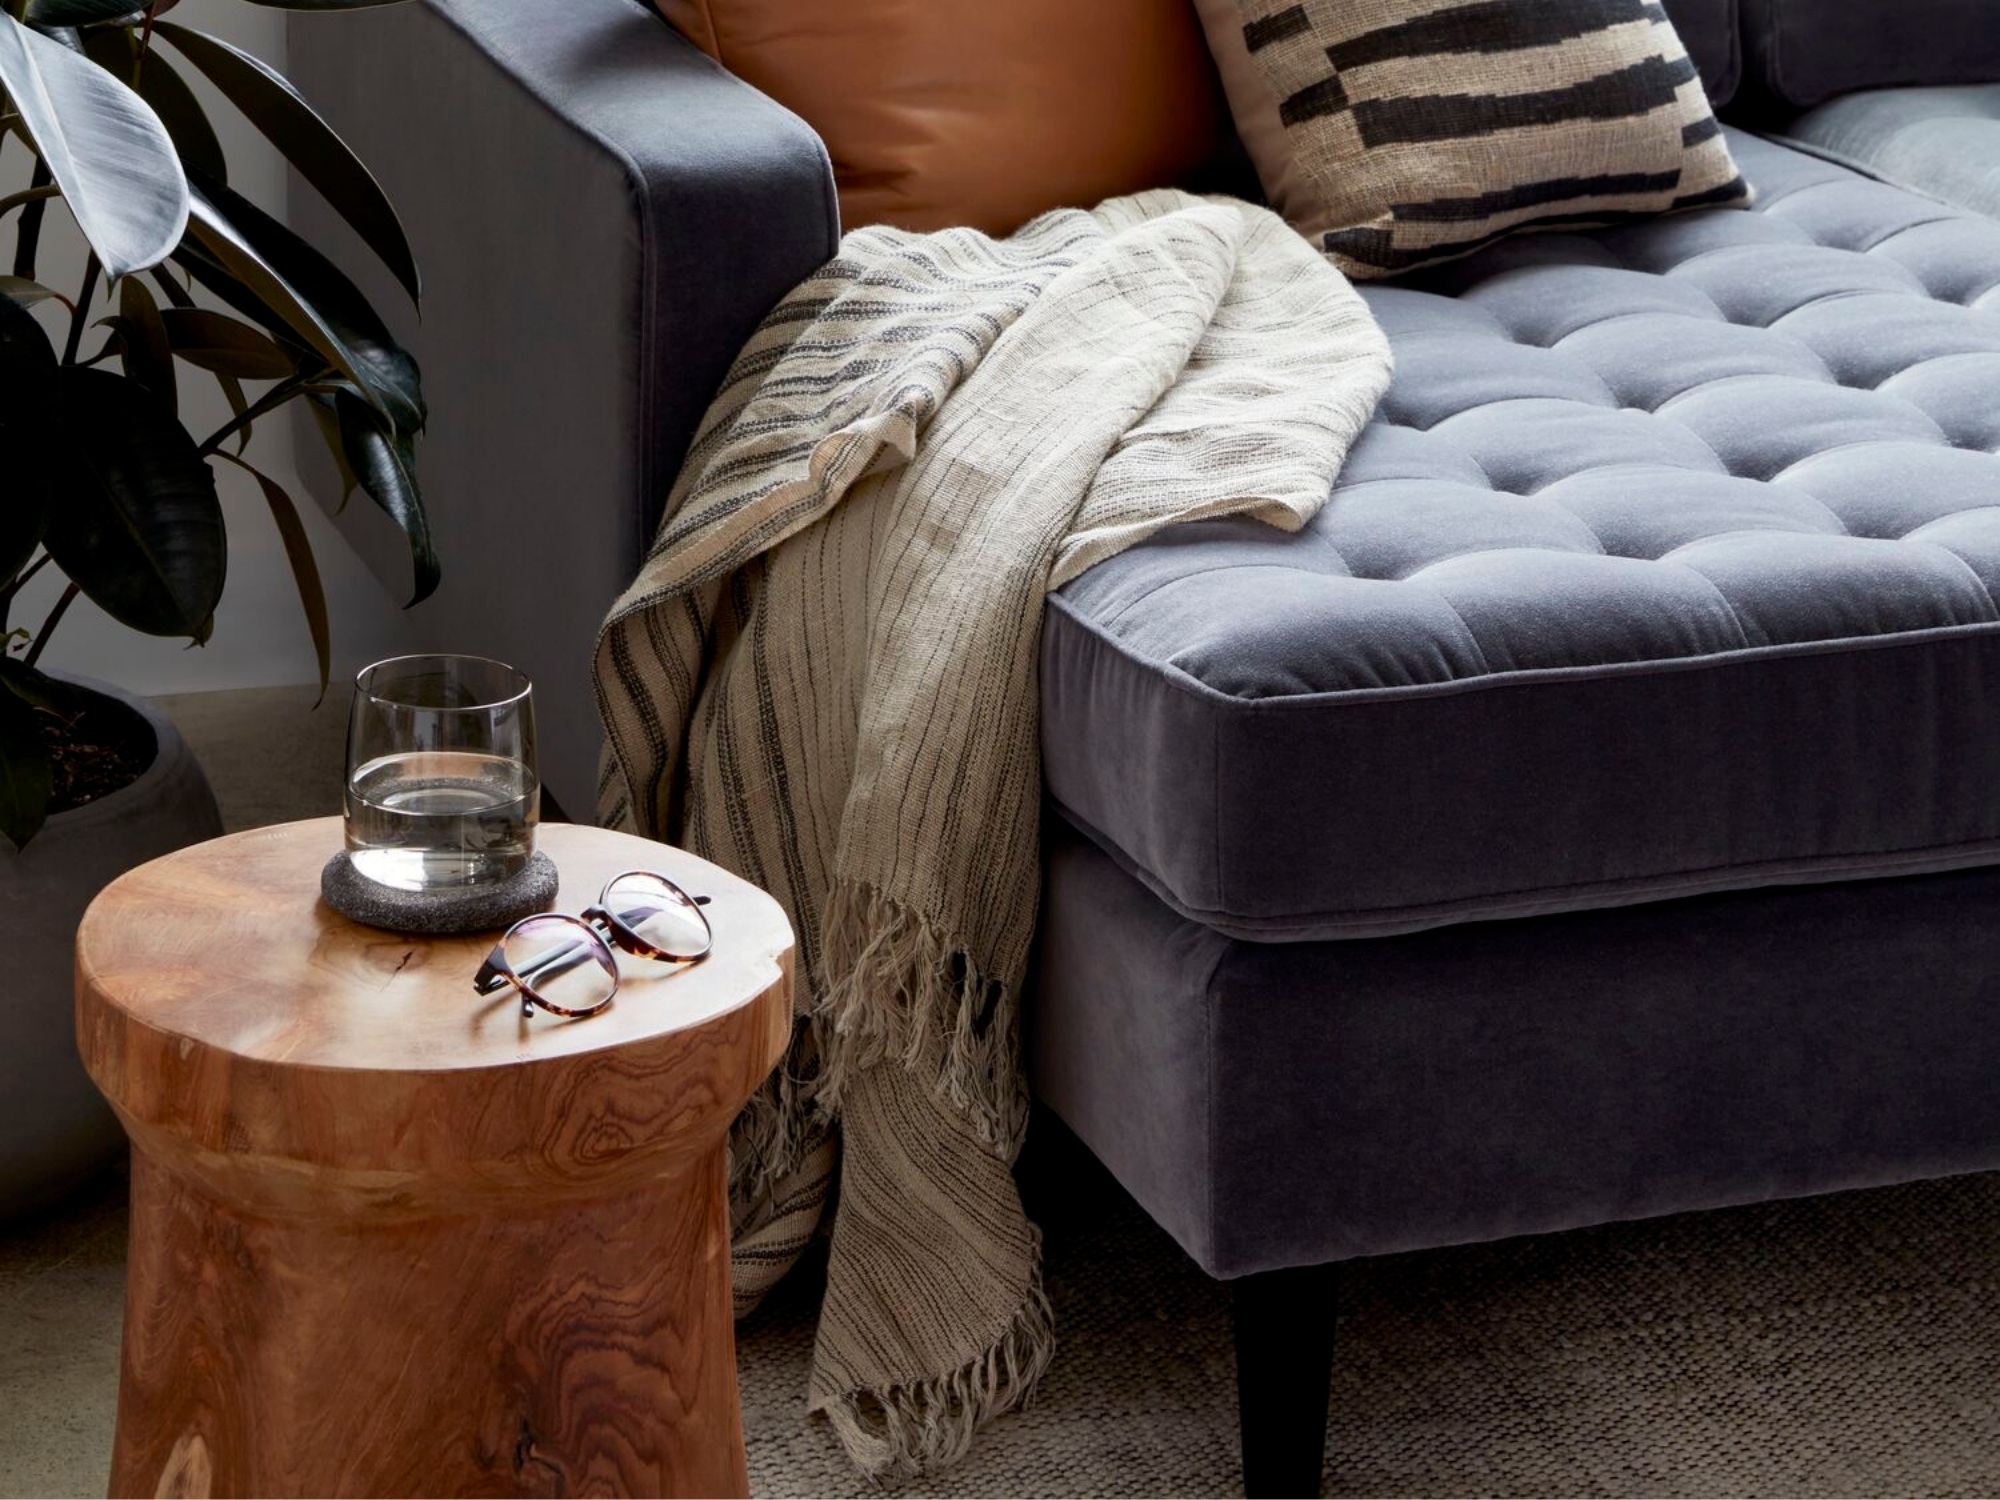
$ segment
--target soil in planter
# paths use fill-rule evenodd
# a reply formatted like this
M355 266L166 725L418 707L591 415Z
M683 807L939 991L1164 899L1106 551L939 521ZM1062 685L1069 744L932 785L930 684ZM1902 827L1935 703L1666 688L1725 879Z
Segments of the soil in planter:
M81 692L66 704L63 716L46 710L37 711L44 737L54 761L54 782L50 815L69 811L129 786L151 766L158 749L153 729L142 716L117 700Z

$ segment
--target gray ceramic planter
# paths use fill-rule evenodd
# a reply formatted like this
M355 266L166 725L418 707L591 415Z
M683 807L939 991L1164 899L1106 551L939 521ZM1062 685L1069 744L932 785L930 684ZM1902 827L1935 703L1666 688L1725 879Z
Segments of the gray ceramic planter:
M76 927L91 898L110 880L140 863L222 832L216 802L200 767L176 730L148 703L98 681L64 678L129 705L147 721L156 736L157 754L149 770L127 788L52 818L24 852L0 842L0 953L5 955L4 978L0 978L0 1219L33 1210L73 1187L111 1159L123 1139L119 1125L83 1071L75 1046L73 1022L73 944Z

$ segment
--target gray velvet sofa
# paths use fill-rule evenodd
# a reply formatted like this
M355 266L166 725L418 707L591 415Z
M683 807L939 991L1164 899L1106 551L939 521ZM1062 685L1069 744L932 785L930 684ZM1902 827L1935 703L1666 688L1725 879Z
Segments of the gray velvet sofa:
M2000 227L1992 172L2000 39L1978 0L1668 0L1726 116L1757 207L1508 240L1477 257L1366 295L1396 345L1397 380L1319 519L1298 537L1235 521L1182 527L1095 569L1053 599L1041 653L1049 845L1030 1051L1034 1089L1207 1272L1236 1282L1247 1485L1254 1494L1308 1492L1320 1480L1337 1265L1360 1256L2000 1167L2000 794ZM440 641L521 661L538 680L555 792L576 811L591 803L590 640L639 553L688 431L744 332L837 237L825 160L804 124L716 71L631 0L431 0L364 26L295 21L294 70L406 203L433 292L418 346L435 399L425 466L449 572L430 624Z

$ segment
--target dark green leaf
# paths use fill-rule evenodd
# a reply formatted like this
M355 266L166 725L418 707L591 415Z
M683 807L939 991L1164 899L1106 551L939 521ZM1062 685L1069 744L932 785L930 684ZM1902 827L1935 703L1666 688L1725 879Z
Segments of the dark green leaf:
M35 28L39 33L58 43L72 52L81 54L85 51L81 32L77 28L69 26L43 26Z
M197 97L160 51L151 48L138 72L137 91L161 118L185 166L196 169L219 181L228 181L225 153ZM138 54L139 37L128 28L94 30L85 39L86 54L120 78L131 79Z
M34 145L60 187L81 229L112 279L158 263L179 243L188 219L188 189L180 160L158 116L139 96L103 68L7 16L0 16L0 79Z
M0 455L4 455L4 503L0 503L0 583L12 579L27 563L41 540L50 502L49 473L56 413L55 388L58 361L45 333L28 310L10 297L0 297Z
M195 307L195 301L168 267L155 267L147 274L161 290L171 305L177 308Z
M173 308L183 310L195 308L194 300L167 267L156 267L149 274L166 296ZM241 386L235 376L213 371L218 384L236 417L244 416L248 404ZM238 455L245 450L252 434L253 424L246 422L237 429L236 442Z
M410 544L414 575L412 606L432 594L441 578L417 478L412 435L392 431L377 411L356 396L344 391L335 396L335 412L340 427L343 455L363 491L402 528Z
M31 26L43 31L60 27L80 27L138 16L144 8L132 0L32 0L25 18Z
M16 228L16 243L13 272L16 277L32 280L35 276L40 235L49 200L45 197L36 197L23 206ZM36 155L30 178L30 190L54 185L47 162ZM0 97L4 97L4 84L0 84Z
M82 690L52 677L17 658L0 651L0 689L11 693L31 706L45 710L66 719L75 717L84 707Z
M414 302L422 296L419 272L403 226L385 193L367 167L285 78L254 57L212 37L177 25L162 22L155 29L215 84L351 226L399 280Z
M315 351L404 433L421 429L425 416L419 372L413 358L397 344L364 296L329 260L282 225L224 186L196 177L189 237L178 257L194 277L237 310L276 330L285 330Z
M38 282L15 276L0 276L0 297L10 301L23 308L32 306L42 301L51 299L60 300L60 295L52 289Z
M44 824L53 788L53 768L36 709L11 692L0 692L0 831L19 848L26 846Z
M216 381L231 409L234 417L243 419L250 408L243 389L236 377L215 371ZM245 419L237 429L235 438L236 452L239 456L246 450L254 429L254 422Z
M162 314L142 281L130 276L120 283L120 332L123 338L122 360L126 375L152 390L175 414L179 410L172 350Z
M41 383L53 370L55 363L54 350L45 332L28 309L41 295L55 296L45 288L38 288L39 293L16 289L35 288L37 284L20 282L17 278L0 278L0 355L12 355L28 362L24 369L33 373L36 383ZM0 404L0 416L4 416L4 406Z
M164 404L142 386L107 371L69 367L58 376L63 438L54 468L54 502L45 542L56 563L96 604L120 622L148 634L205 639L224 585L227 541L212 474L192 440Z
M198 309L167 308L161 314L169 344L177 356L200 368L234 377L259 380L285 379L298 372L295 360L266 335L250 325L219 313Z
M223 456L251 475L262 490L282 540L292 570L316 654L321 698L327 689L330 671L330 634L327 605L310 541L295 505L285 490L262 472L238 458Z
M313 391L306 396L307 409L319 431L342 484L342 491L334 513L343 512L359 482L346 458L334 396Z

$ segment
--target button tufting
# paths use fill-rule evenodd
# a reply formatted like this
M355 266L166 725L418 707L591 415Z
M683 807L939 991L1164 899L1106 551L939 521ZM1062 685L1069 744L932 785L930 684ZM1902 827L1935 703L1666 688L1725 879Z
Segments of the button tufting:
M1213 915L1275 869L1266 916L1288 937L1412 867L1409 848L1431 836L1439 852L1408 898L1445 900L1470 847L1524 851L1478 865L1497 879L1575 879L1574 849L1611 850L1621 891L1762 858L1796 872L1856 850L1949 849L1975 816L2000 840L1989 775L1965 775L1910 746L2000 742L2000 225L1735 131L1730 145L1759 194L1751 211L1700 211L1579 233L1512 238L1406 285L1363 287L1398 357L1392 390L1350 454L1329 502L1298 536L1245 520L1174 528L1065 585L1044 629L1043 686L1051 794L1168 898ZM1276 819L1244 810L1303 765L1329 768ZM1560 851L1560 870L1513 870L1535 850Z
M1894 548L1898 538L2000 494L2000 313L1972 306L2000 300L2000 230L1835 166L1760 143L1746 143L1768 178L1753 211L1692 213L1585 234L1509 240L1412 285L1363 288L1398 354L1393 387L1313 530L1357 575L1396 589L1434 575L1527 578L1520 555L1580 552L1637 562L1699 555L1711 537L1775 558L1800 538L1833 536ZM1813 639L1831 615L1801 610L1773 617L1748 595L1728 602L1774 641ZM1916 587L1912 619L1934 606L1938 625L1963 620L1963 599L1940 587L1928 607L1909 569L1882 567L1883 586ZM1292 669L1317 690L1338 690L1340 681L1302 660ZM1843 562L1845 585L1866 590L1869 564Z

